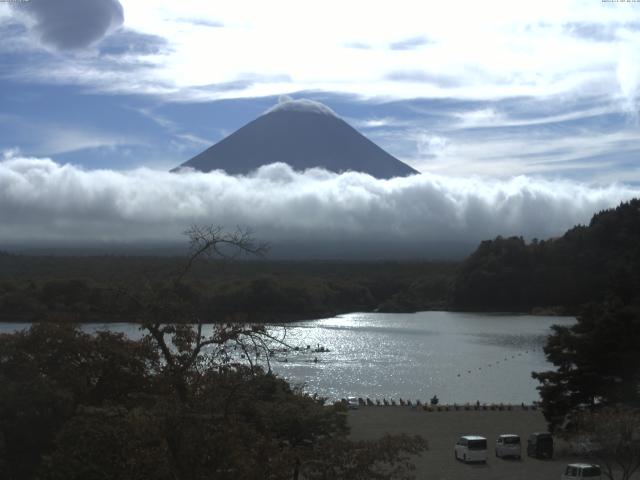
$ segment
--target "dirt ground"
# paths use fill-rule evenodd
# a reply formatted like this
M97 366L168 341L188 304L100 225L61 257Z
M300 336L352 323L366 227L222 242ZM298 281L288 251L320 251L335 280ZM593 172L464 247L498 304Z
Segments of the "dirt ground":
M553 460L542 460L526 457L526 440L531 432L546 431L546 424L540 411L523 410L519 407L511 411L452 411L430 412L399 406L397 407L365 407L349 411L348 416L352 439L371 439L379 437L385 433L421 434L429 442L429 450L415 459L417 480L535 480L560 479L567 463L583 461L587 459L566 456L566 447L563 443L555 440L556 454ZM456 441L461 435L480 434L488 439L488 460L486 464L465 464L454 459L453 448ZM496 436L507 433L517 433L523 440L523 455L522 460L495 458L494 447Z

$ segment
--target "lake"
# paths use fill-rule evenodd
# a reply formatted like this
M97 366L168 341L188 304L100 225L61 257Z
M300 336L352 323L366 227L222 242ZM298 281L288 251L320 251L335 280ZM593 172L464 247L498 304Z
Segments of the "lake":
M563 317L428 311L409 314L353 313L325 319L295 322L286 326L286 343L301 347L301 351L272 357L272 369L294 383L304 383L306 391L333 399L349 396L369 397L373 400L385 398L420 399L424 402L436 394L443 403L487 402L530 403L539 398L531 372L551 369L552 365L546 362L542 348L553 324L569 325L575 322L574 318ZM82 328L89 332L103 329L122 331L134 338L139 337L138 325L117 323L113 324L85 324ZM0 333L25 328L24 324L0 323ZM330 352L318 353L312 352L319 344ZM280 327L271 327L275 333L282 333Z

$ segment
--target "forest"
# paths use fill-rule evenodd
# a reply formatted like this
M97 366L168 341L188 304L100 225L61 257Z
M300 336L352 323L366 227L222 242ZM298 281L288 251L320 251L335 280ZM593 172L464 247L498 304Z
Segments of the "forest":
M569 230L562 237L543 240L534 239L528 244L522 237L498 238L491 240L483 241L474 253L461 264L452 287L450 301L453 308L470 310L551 311L555 313L576 314L582 304L589 302L608 302L637 303L640 299L640 199L634 199L615 208L596 213L588 225L579 225Z
M361 311L403 312L444 308L456 267L456 263L438 262L299 262L269 261L268 254L264 259L247 258L238 260L204 259L195 263L190 276L184 283L184 293L197 308L203 321L212 322L232 319L245 319L255 321L283 321L330 316L346 312ZM136 257L114 256L64 257L49 256L41 257L0 253L0 321L23 321L64 319L74 321L136 321L136 306L124 292L168 288L168 279L185 264L185 257Z

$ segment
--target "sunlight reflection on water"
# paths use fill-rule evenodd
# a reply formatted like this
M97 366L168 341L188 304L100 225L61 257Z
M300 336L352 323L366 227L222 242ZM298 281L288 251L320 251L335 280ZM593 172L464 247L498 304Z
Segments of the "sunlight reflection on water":
M351 396L375 399L389 398L420 399L424 401L436 394L444 403L484 402L527 403L538 399L537 384L531 377L531 372L550 369L542 350L552 324L574 324L575 319L566 317L440 312L420 312L412 314L353 313L320 320L295 322L286 326L286 340L288 344L300 347L300 351L272 358L272 370L296 384L304 384L307 392L334 399ZM107 329L124 332L131 338L140 338L139 325L124 323L82 325L84 330L90 332ZM0 323L0 332L8 332L27 327L23 324ZM312 352L319 346L329 348L328 352ZM283 334L281 327L271 327L271 332Z
M436 394L444 402L530 402L537 399L536 383L531 377L531 371L550 369L541 351L552 324L569 324L575 322L573 318L518 315L439 312L421 312L414 314L355 313L316 321L296 322L288 327L287 338L291 343L303 346L303 351L273 365L273 370L295 383L304 383L307 391L334 399L349 396L379 398L427 399ZM330 349L328 353L307 353L306 344L314 348L319 344Z

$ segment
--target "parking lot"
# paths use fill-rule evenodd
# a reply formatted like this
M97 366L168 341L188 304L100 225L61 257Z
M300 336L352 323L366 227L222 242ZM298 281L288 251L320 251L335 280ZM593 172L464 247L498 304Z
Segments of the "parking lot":
M416 478L430 480L533 480L560 479L567 463L586 460L584 458L570 457L566 455L566 446L556 439L556 454L553 460L542 460L526 457L526 440L531 432L546 430L546 424L540 411L525 411L519 408L511 411L455 411L427 412L407 407L366 407L348 412L351 435L353 439L371 439L379 437L386 432L395 433L420 434L429 442L429 450L415 460L417 471ZM488 441L488 460L486 464L466 464L455 460L453 451L454 445L459 437L468 434L484 435ZM494 453L495 439L499 434L512 433L521 435L523 451L522 460L495 458Z

